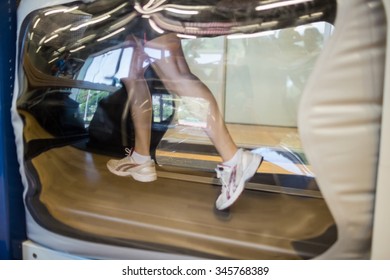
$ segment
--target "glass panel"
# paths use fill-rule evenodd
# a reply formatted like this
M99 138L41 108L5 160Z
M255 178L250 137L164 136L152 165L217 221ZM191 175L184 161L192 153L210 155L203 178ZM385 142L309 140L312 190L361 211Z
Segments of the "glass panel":
M96 0L70 3L34 11L24 21L20 47L19 88L16 108L23 121L15 126L24 141L21 148L26 179L26 203L39 224L67 236L77 236L119 246L136 246L192 255L222 258L241 258L274 257L275 252L264 248L274 248L286 258L299 258L290 241L320 235L333 225L333 221L317 187L315 178L301 148L296 126L297 105L305 83L322 44L330 34L331 25L323 22L334 18L335 2L331 0L288 1L243 1L239 7L231 1L222 1L226 6L201 0L198 6L187 0L174 9L164 1L135 2L122 0L102 1ZM216 207L226 198L231 199L228 189L241 189L238 208ZM253 167L239 180L235 180L239 168L244 165ZM150 153L151 158L142 163L134 157ZM279 192L311 197L305 201L297 196L280 196ZM145 167L141 172L128 173L128 168ZM144 153L130 153L140 143ZM321 240L320 247L326 249L329 245ZM311 256L318 254L311 248L307 254ZM229 158L236 163L227 168ZM233 188L226 185L238 182ZM139 139L140 130L145 138Z
M331 35L330 30L332 26L324 22L260 33L255 36L228 36L227 61L226 97L226 107L225 111L226 121L232 123L267 125L295 127L299 100L309 75L326 39Z
M282 176L291 174L313 178L314 176L304 155L297 129L297 111L300 98L310 74L326 40L331 36L333 26L326 22L318 22L295 27L244 35L233 35L214 38L200 38L183 40L183 49L190 68L210 89L217 101L220 109L224 114L227 127L234 141L238 146L250 149L262 155L271 164L260 169L261 173L273 173L280 177L279 183L287 187L307 189L318 189L311 179L290 178L286 181ZM203 129L205 125L204 117L207 113L207 104L201 104L197 98L177 99L177 112L172 123L157 149L157 160L160 164L210 169L220 160L216 151L212 148L213 144ZM195 153L199 153L198 160L187 160L183 154L179 155L177 151ZM204 152L217 156L206 160L201 156Z
M219 107L222 112L224 108L225 84L224 82L226 69L225 65L226 53L226 37L222 36L212 38L206 38L184 39L182 41L183 50L188 64L192 73L198 77L211 91L217 101Z
M59 102L66 102L77 108L77 123L83 122L86 133L92 134L109 122L112 130L117 132L115 141L102 141L107 138L95 135L89 144L98 143L100 147L116 146L118 154L126 146L134 145L134 129L129 108L130 95L139 96L141 91L124 88L122 79L127 78L137 58L136 49L142 47L143 55L140 65L151 96L152 126L152 141L151 150L155 155L158 164L212 170L216 163L221 161L216 150L221 151L209 137L209 123L213 102L200 96L193 96L192 88L188 88L186 93L175 92L172 81L162 80L151 65L156 61L173 58L172 50L156 47L134 39L149 36L153 39L165 31L155 26L157 18L145 17L136 20L133 7L126 2L117 0L118 5L111 3L105 8L92 5L74 5L54 7L32 14L25 41L24 56L24 68L32 88L39 86L49 88L26 92L20 99L20 107L26 106L25 101L32 102L61 97ZM264 165L260 173L269 174L292 174L313 177L302 150L296 127L296 119L299 100L309 75L325 41L331 35L332 25L319 19L327 16L325 7L318 6L319 12L302 13L297 22L307 23L283 27L282 21L272 21L244 34L237 31L227 35L220 34L209 37L198 37L191 27L176 35L181 39L181 47L192 76L208 89L213 96L226 124L227 129L236 145L263 155L270 166ZM193 154L217 155L212 160L194 159ZM190 158L176 157L178 150L190 153ZM47 130L67 132L63 128L47 127ZM271 9L267 5L260 5L258 11ZM147 26L151 29L139 35L139 29L143 30ZM45 121L46 125L53 125L61 122ZM204 29L214 32L212 24ZM244 23L233 28L244 28ZM60 90L51 90L57 86Z
M85 126L87 128L95 113L98 107L99 101L105 98L109 95L109 92L105 91L92 90L86 89L72 89L71 94L68 96L79 104L79 107L78 107L80 115L82 115Z

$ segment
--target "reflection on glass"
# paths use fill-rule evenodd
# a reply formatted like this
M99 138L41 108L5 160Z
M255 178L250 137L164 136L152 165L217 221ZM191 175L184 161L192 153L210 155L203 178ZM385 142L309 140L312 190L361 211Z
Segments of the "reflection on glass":
M92 119L97 109L99 102L100 101L108 96L110 94L106 91L91 90L81 89L73 89L71 95L70 93L70 97L79 103L79 111L83 118L86 128Z
M109 112L116 109L122 112L128 110L129 94L141 95L139 89L126 92L123 79L128 77L136 56L136 50L141 46L144 54L138 62L145 73L145 80L151 95L152 130L166 133L162 140L157 151L157 161L164 162L164 158L159 156L159 151L164 150L164 143L169 142L171 149L177 149L178 145L196 143L213 145L207 136L209 123L215 116L211 112L214 105L206 98L192 96L192 91L195 87L186 89L185 96L178 96L182 86L177 87L178 81L162 79L161 75L167 77L173 73L158 73L151 67L152 63L171 59L173 54L169 48L163 48L153 44L143 46L142 36L159 36L174 29L178 31L184 55L192 74L204 83L213 96L234 141L241 147L255 149L271 161L270 152L282 150L302 155L296 124L297 108L302 91L324 43L331 34L332 25L320 19L332 18L329 7L318 3L304 7L307 11L297 9L296 23L286 27L282 18L262 22L253 29L249 29L249 22L255 23L260 17L254 17L247 21L239 17L233 25L222 22L215 25L194 21L194 26L203 26L203 31L189 25L176 23L176 18L185 15L193 19L211 11L207 7L181 10L166 6L161 2L151 1L143 6L134 6L125 1L117 0L105 7L90 5L67 5L50 8L32 14L32 24L28 27L24 50L24 68L32 88L37 86L58 87L69 93L66 97L78 104L78 112L87 130L92 122L91 132L108 117L113 127L116 119L120 124L118 129L129 137L124 143L131 143L133 128L124 123L131 122L128 114L118 112L116 117ZM265 5L261 5L255 10L259 13L267 13L272 9ZM211 37L203 37L199 32L210 32ZM143 14L141 21L137 20L137 12ZM298 174L290 168L284 168L287 172ZM148 32L138 34L140 27ZM150 103L140 99L138 104L146 104ZM214 34L216 25L219 29L220 34ZM310 171L299 173L311 176ZM274 8L283 9L288 8L283 5ZM163 25L169 22L173 25ZM302 160L302 165L308 164Z
M291 248L291 241L323 233L334 221L321 200L304 200L262 192L243 192L232 219L229 212L215 211L215 207L225 210L224 199L230 199L222 186L235 182L236 167L221 166L224 156L220 153L231 141L212 141L229 134L240 149L239 158L260 159L259 154L266 159L259 166L255 159L245 189L292 193L316 198L320 196L313 174L301 148L295 120L296 106L314 62L331 30L330 22L334 15L334 0L290 1L272 1L276 6L264 1L215 1L194 1L205 5L191 5L192 1L185 1L178 6L172 1L127 1L123 0L75 2L34 11L24 23L26 37L21 45L20 89L17 108L23 119L23 156L26 175L29 183L26 202L41 225L53 231L83 237L116 245L146 246L148 250L154 249L221 258L238 258L275 257L275 251L264 252L264 244L287 258L301 257ZM138 143L144 146L145 154L149 153L156 161L149 158L143 163L122 161L125 152ZM131 168L146 163L149 172L137 178L122 177ZM136 139L139 129L143 130L145 139ZM310 256L318 253L307 250ZM229 133L223 130L225 123Z
M187 97L185 96L180 99L177 111L177 117L179 125L183 125L195 127L206 128L207 126L207 120L210 114L209 107L210 105L208 101L202 98L192 97Z
M297 107L306 82L312 70L324 43L331 34L331 25L324 22L268 32L262 36L228 40L227 63L226 102L225 115L228 122L237 123L282 126L296 126Z

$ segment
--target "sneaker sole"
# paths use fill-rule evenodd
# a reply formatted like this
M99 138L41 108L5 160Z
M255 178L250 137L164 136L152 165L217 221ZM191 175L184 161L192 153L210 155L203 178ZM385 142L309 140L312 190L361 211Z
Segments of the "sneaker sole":
M144 175L136 173L128 172L118 171L112 168L107 164L108 165L106 165L110 172L118 176L125 177L131 177L135 180L141 182L151 182L157 180L157 174Z
M249 166L245 171L239 184L236 190L230 199L223 204L218 208L219 207L215 207L219 210L223 210L229 207L236 201L243 191L245 186L245 183L254 175L261 164L263 160L263 156L253 156L253 158L249 165Z
M137 174L129 174L129 176L133 177L134 180L141 182L152 182L156 180L157 180L157 176L156 174L146 175L148 176Z

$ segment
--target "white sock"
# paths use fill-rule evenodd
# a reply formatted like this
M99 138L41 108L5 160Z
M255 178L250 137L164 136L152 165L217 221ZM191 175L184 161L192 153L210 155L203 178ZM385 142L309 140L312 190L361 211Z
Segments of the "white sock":
M151 156L148 156L142 155L134 151L133 152L131 156L134 160L136 163L141 164L142 164L150 160L151 160Z
M224 165L231 167L232 167L237 164L238 158L238 149L237 151L233 157L229 160L225 162L223 162L223 166Z

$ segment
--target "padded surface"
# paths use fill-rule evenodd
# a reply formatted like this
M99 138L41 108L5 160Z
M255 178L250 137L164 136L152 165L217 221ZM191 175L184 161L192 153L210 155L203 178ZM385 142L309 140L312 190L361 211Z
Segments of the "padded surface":
M386 29L386 21L381 1L349 0L340 0L335 25L335 32L320 57L302 98L300 108L299 127L304 149L315 174L320 188L335 218L339 231L339 238L336 244L320 258L330 259L369 259L375 192L375 187L382 108Z

